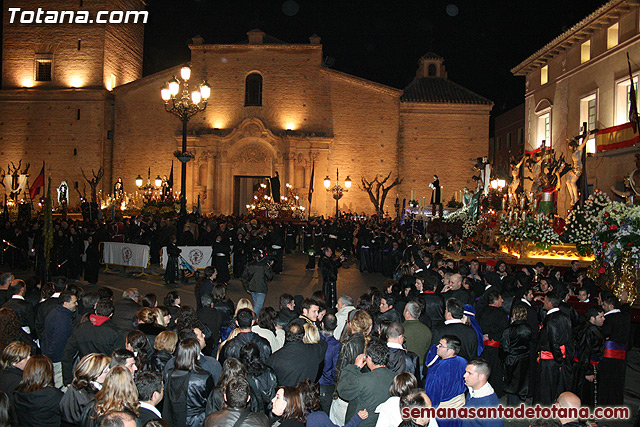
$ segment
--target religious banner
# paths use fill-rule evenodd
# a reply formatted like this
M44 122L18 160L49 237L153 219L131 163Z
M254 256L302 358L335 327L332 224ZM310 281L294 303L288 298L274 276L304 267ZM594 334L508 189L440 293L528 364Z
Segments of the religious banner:
M129 243L109 242L104 242L103 253L103 263L107 264L129 266L145 268L149 265L149 254L150 250L149 246Z
M3 184L5 188L5 194L12 198L20 193L25 191L27 184L28 176L25 174L21 174L15 173L11 175L9 174L4 174Z
M178 246L181 251L180 256L196 270L201 270L211 265L212 261L213 250L211 246ZM168 261L168 257L166 247L162 247L161 264L162 268L165 269ZM179 268L184 269L185 267L179 262Z
M596 151L600 152L632 146L640 142L640 135L634 132L631 121L624 124L600 130L596 135Z

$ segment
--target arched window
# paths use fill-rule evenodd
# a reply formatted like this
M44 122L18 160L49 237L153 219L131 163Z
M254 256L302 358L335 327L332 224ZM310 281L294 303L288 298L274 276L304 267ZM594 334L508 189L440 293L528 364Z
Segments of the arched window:
M428 76L436 76L436 65L432 63L428 65Z
M253 73L246 76L245 89L245 106L262 106L262 76L257 73Z

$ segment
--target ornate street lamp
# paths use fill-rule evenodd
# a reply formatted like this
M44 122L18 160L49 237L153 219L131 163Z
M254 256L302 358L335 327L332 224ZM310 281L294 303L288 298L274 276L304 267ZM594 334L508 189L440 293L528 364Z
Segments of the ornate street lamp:
M343 192L348 192L351 186L351 181L348 175L344 182L344 187L340 186L339 181L339 171L337 168L336 177L336 183L332 188L330 177L326 176L323 183L327 191L332 193L332 197L336 200L336 219L339 215L339 209L338 202L343 196Z
M138 189L142 191L143 196L147 201L151 200L153 195L153 191L162 186L162 180L159 176L154 179L155 187L151 184L150 175L150 167L148 170L148 176L146 185L143 185L143 179L140 174L136 177L135 182Z
M190 118L196 114L206 109L208 99L211 93L211 89L206 80L199 86L199 90L189 92L188 82L191 76L191 69L187 66L181 68L180 74L182 82L176 77L167 82L161 91L161 96L165 103L165 110L170 113L178 117L183 122L181 156L177 156L182 163L181 176L181 214L186 215L186 164L193 156L187 152L187 125ZM182 91L180 95L180 87L182 84Z

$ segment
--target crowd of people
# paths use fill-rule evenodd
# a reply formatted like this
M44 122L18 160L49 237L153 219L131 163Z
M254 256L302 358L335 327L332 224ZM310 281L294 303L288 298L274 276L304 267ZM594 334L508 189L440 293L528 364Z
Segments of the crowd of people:
M34 259L36 275L22 279L7 272L0 274L0 426L332 426L502 426L504 419L466 419L405 416L401 408L463 408L496 407L501 400L511 406L534 403L566 407L623 405L627 348L631 346L631 309L625 300L597 288L575 261L565 272L542 265L514 268L501 261L455 261L444 259L437 250L455 244L450 235L413 233L396 222L373 218L318 219L300 225L227 217L168 219L156 222L138 217L108 224L56 221L54 252L53 279L42 281L42 224L8 224L2 232L10 245L3 261L21 268ZM135 288L126 289L118 299L110 288L100 286L90 264L100 259L88 249L102 241L120 239L149 245L155 262L163 245L212 245L216 256L195 285L195 306L183 304L177 291L143 295ZM284 255L297 249L309 254L308 269L319 265L324 285L311 295L280 294L278 308L265 305L269 279L285 270ZM351 256L363 271L378 272L388 277L381 290L373 287L363 295L336 295L339 267ZM251 297L231 301L226 293L231 275L239 278ZM537 424L581 426L578 419L542 420ZM89 286L77 285L83 270Z

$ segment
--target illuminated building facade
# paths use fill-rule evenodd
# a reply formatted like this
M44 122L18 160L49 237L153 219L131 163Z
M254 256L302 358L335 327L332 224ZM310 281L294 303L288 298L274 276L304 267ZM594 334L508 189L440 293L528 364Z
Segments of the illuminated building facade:
M361 176L371 180L376 175L405 178L403 184L391 191L384 207L393 216L395 198L409 197L411 191L429 203L432 174L439 174L445 202L465 186L471 186L473 159L487 155L490 110L492 102L448 80L441 57L430 53L420 58L416 77L403 91L324 67L320 37L313 35L306 44L288 44L253 29L245 42L234 44L207 44L198 36L190 43L192 75L190 81L196 84L206 79L212 89L207 109L189 120L187 149L196 156L188 163L186 192L189 208L200 200L204 211L227 214L242 213L258 180L279 173L281 184L292 183L305 205L312 169L315 164L315 191L310 213L329 215L335 210L334 200L322 188L323 176L335 177L336 169L359 184ZM134 180L151 168L151 177L168 175L174 159L174 189L179 191L179 164L172 153L180 148L182 133L181 122L167 113L159 94L163 84L179 73L182 64L141 78L143 25L130 24L112 29L107 26L58 25L50 27L8 25L5 11L4 50L21 49L3 57L3 87L0 93L0 127L1 157L38 163L45 159L50 166L54 184L63 179L84 186L80 169L105 168L102 192L110 193L117 178L122 177L126 193L135 191ZM340 210L372 213L373 207L367 194L355 185L340 202ZM45 53L51 56L51 82L43 83L33 77ZM102 8L143 9L142 1L102 2L90 7ZM35 81L28 88L24 81L30 77ZM71 205L78 195L71 189ZM69 45L77 50L66 56Z

